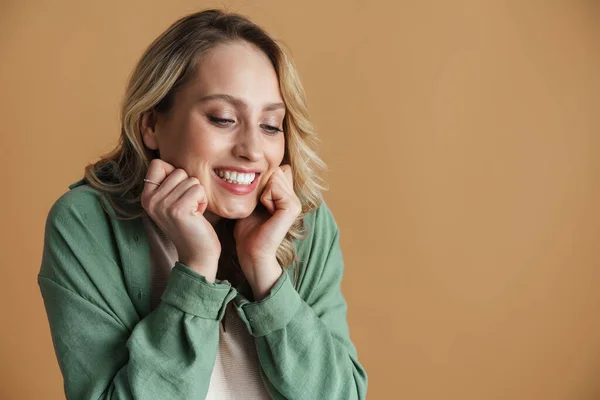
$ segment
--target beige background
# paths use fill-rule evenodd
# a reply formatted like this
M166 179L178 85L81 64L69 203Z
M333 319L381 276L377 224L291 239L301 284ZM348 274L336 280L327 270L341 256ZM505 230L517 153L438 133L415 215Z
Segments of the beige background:
M65 397L36 278L40 262L44 219L53 201L82 175L83 167L116 144L118 107L129 71L150 41L178 17L205 7L229 5L231 9L248 15L290 45L305 84L314 121L323 137L322 155L329 165L327 201L339 222L347 269L343 285L348 302L351 334L369 375L369 399L544 399L600 399L600 179L599 145L600 1L359 1L337 0L203 2L199 1L1 1L0 5L1 226L0 357L0 399L57 399Z

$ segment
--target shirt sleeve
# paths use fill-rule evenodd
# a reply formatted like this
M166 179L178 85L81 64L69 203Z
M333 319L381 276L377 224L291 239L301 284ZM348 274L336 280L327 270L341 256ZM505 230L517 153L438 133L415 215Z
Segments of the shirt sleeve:
M261 366L261 374L268 390L274 399L313 399L346 400L365 399L367 388L367 374L358 359L357 351L350 338L346 316L347 306L341 290L341 283L343 272L343 260L340 246L338 229L328 208L323 204L317 212L308 242L309 248L304 255L307 263L303 263L304 274L299 281L303 297L294 287L288 273L283 273L271 290L267 297L257 302L251 302L245 299L235 301L240 316L245 321L249 331L255 338Z
M181 263L176 263L171 272L166 288L156 309L140 320L127 292L117 254L110 246L111 238L107 221L97 213L78 209L72 202L61 201L54 206L47 219L41 268L38 281L47 314L54 347L64 381L64 388L67 399L201 399L206 396L218 346L219 322L225 311L225 306L236 294L229 284L220 282L210 283L201 275Z

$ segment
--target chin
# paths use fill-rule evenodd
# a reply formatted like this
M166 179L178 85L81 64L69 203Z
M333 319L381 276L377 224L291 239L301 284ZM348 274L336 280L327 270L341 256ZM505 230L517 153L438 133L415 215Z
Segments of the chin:
M252 206L236 206L220 208L216 210L211 210L212 212L220 217L227 219L242 219L247 217L251 215L257 205Z

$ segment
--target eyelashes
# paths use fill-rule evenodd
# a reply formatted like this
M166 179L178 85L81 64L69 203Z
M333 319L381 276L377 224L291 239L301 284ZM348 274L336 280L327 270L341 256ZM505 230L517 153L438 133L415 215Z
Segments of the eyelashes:
M232 126L235 122L235 120L222 118L219 118L215 116L208 116L209 121L215 125L224 128ZM275 126L270 125L266 124L261 124L259 125L267 134L274 135L284 131L283 130Z

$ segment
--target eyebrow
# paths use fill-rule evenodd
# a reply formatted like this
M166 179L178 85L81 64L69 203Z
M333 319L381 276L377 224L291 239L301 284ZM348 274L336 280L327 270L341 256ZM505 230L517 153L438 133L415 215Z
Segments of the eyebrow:
M249 106L241 99L230 95L224 94L214 94L212 95L208 95L201 98L198 102L206 102L212 100L218 99L219 100L223 100L239 108L244 108L245 110ZM273 111L279 109L285 109L285 104L281 102L276 103L268 103L263 107L263 111Z

